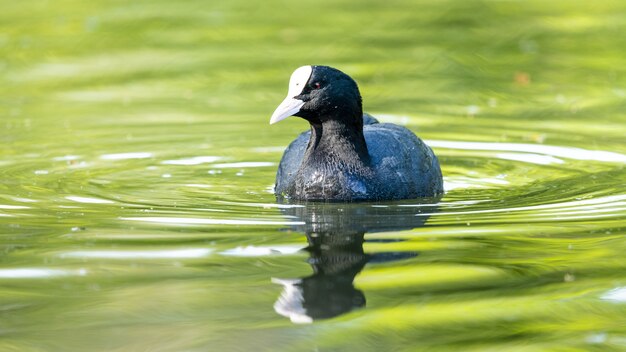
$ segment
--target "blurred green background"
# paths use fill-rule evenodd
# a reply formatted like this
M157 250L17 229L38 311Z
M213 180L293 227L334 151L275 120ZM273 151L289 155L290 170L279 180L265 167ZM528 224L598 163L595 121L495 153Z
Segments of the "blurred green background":
M0 1L0 351L155 351L256 350L603 351L626 349L625 201L626 125L626 3L622 1L295 1L14 1ZM290 227L303 219L283 214L271 194L275 171L283 149L307 124L295 117L270 127L269 117L286 92L289 76L296 67L309 64L332 65L353 76L360 86L365 109L383 121L405 124L433 147L442 165L447 193L423 227L366 235L365 253L419 253L403 260L368 263L353 283L367 298L366 308L310 324L297 326L271 309L282 291L270 278L299 278L311 275L307 252L294 252L308 245L302 231ZM390 209L400 209L407 204L384 204Z

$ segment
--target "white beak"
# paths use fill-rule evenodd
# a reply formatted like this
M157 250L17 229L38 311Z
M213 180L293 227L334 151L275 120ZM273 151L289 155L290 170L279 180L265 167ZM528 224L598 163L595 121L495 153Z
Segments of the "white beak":
M300 111L305 102L294 98L296 96L300 95L312 73L312 66L302 66L294 71L290 79L287 96L283 101L276 109L272 115L270 120L270 124L273 124L295 114Z
M306 102L287 96L283 101L276 109L272 115L270 120L270 124L273 124L282 120L297 113L300 109Z

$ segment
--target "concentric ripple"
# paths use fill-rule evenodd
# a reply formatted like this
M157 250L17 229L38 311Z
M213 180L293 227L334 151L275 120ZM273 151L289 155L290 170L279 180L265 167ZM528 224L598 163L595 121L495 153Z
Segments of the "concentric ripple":
M626 351L626 108L626 1L351 1L290 2L267 0L260 5L247 1L4 1L0 20L0 351L587 351ZM269 127L270 114L284 96L290 73L298 66L317 63L332 65L351 75L359 85L365 109L384 122L405 125L432 147L441 162L446 192L442 198L359 204L277 203L272 192L276 169L285 148L308 124L295 117Z

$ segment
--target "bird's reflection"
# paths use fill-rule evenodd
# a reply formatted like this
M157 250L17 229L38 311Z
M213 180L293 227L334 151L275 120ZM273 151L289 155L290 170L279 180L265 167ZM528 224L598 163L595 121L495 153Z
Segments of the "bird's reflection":
M281 279L273 278L272 282L283 285L283 291L274 306L276 312L291 319L293 323L309 323L315 320L331 318L365 306L366 300L363 292L354 287L353 280L367 263L394 261L418 256L416 252L402 252L364 253L363 246L365 233L405 230L423 226L429 214L435 211L437 199L427 199L420 203L362 204L310 203L299 204L282 210L284 215L294 220L300 220L305 224L292 227L292 230L305 233L308 241L309 263L313 270L313 274L304 278L290 279ZM383 241L401 241L397 238Z

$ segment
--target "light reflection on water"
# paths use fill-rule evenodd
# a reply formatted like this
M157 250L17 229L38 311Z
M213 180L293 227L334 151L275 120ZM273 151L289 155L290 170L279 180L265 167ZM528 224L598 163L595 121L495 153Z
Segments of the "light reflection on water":
M528 155L544 155L565 158L580 160L589 160L603 162L607 162L626 163L626 155L618 153L599 150L589 150L578 148L554 146L539 144L503 143L464 142L458 141L426 140L425 142L432 147L437 148L445 148L471 150L508 151L532 153ZM556 159L559 163L563 163L561 159ZM499 156L504 154L495 154Z
M431 350L435 351L624 350L626 318L624 265L626 209L624 123L624 7L623 2L503 2L499 1L377 2L321 1L290 6L267 1L259 8L243 2L149 2L6 2L0 14L0 277L0 351L66 351ZM360 85L366 109L383 121L403 124L425 139L440 157L447 191L441 200L348 205L276 204L272 191L276 166L286 145L308 126L296 118L269 128L268 117L282 97L292 69L310 62L334 65L353 75Z
M134 260L149 259L173 259L196 258L204 257L210 254L212 250L208 248L189 248L191 249L167 250L132 251L125 250L109 251L76 251L63 253L58 256L61 258L96 258L119 259L130 259Z
M608 292L601 297L602 299L611 301L620 302L626 302L626 287L618 287Z
M235 219L219 219L197 218L183 218L161 217L130 217L128 218L120 218L121 220L136 221L155 223L173 224L182 226L187 225L255 225L259 226L268 225L297 225L302 224L302 222L284 221L275 221Z
M45 279L57 277L71 276L74 275L83 276L87 274L87 272L85 269L73 270L74 271L67 270L63 270L40 268L16 268L12 269L0 269L0 279Z

